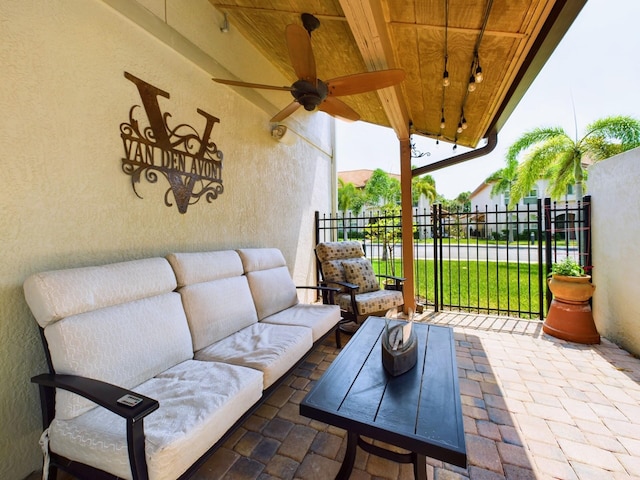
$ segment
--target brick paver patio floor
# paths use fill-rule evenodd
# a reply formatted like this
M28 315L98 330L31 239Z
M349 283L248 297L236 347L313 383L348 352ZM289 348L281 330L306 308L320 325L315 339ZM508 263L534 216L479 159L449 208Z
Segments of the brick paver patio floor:
M421 320L454 326L461 395L464 415L469 468L463 469L427 458L428 479L619 479L640 478L640 360L605 339L598 345L579 345L559 340L542 333L541 323L506 318L446 313L424 315ZM320 377L338 353L332 336L308 357L308 359L198 472L195 478L201 480L240 479L332 479L338 471L344 454L346 438L344 431L298 415L299 403L316 379ZM359 451L351 479L408 479L413 478L411 465L401 465Z
M542 333L542 323L501 317L448 313L422 315L420 320L453 326L455 334L461 397L465 423L468 469L463 469L427 458L427 478L436 480L471 479L640 479L640 360L605 339L598 345L580 345L559 340ZM283 479L322 480L334 478L340 467L346 444L345 431L298 415L299 403L315 380L319 378L339 352L332 334L235 433L194 476L198 480L217 480ZM352 480L413 479L412 466L396 464L358 450Z

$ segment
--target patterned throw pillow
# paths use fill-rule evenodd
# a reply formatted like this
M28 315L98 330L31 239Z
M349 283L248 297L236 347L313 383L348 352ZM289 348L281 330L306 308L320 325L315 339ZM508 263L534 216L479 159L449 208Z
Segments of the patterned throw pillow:
M357 285L360 287L357 293L364 293L376 291L380 289L378 281L375 275L370 262L365 258L358 258L356 259L343 260L342 263L345 273L346 281Z

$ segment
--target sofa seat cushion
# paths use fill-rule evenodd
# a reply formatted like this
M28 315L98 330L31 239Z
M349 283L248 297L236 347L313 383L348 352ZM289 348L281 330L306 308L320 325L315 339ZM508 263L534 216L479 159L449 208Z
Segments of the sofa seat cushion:
M294 326L305 326L311 328L313 333L313 343L317 341L334 327L341 320L340 309L337 305L299 304L269 316L260 321L264 323Z
M363 315L382 312L403 304L404 301L402 292L391 290L379 290L372 292L364 293L356 295L356 303L358 310L357 315ZM341 310L352 311L351 302L351 298L349 294L340 294L336 296L336 301L340 306Z
M199 360L224 362L254 368L264 373L264 390L287 372L312 348L313 342L312 330L306 327L257 323L241 330L195 353L195 358Z
M150 480L165 480L177 478L210 448L262 395L262 374L257 370L214 362L188 360L179 364L136 387L135 391L158 400L161 408L144 418L145 448ZM125 420L105 409L97 408L70 420L54 419L49 428L49 446L52 451L70 459L89 464L122 478L131 479L126 440L126 427Z

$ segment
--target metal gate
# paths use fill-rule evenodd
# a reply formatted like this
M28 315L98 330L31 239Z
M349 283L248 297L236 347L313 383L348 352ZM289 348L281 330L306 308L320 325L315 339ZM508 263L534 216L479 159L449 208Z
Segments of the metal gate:
M414 244L414 278L416 302L436 311L451 310L543 319L552 297L545 282L552 263L569 256L579 261L588 272L591 267L590 217L591 199L587 195L582 202L560 203L537 199L512 210L486 207L453 212L444 210L441 205L434 205L430 210L414 211L413 220ZM347 240L361 241L378 274L403 276L401 224L400 213L372 212L360 216L322 215L316 212L316 242Z

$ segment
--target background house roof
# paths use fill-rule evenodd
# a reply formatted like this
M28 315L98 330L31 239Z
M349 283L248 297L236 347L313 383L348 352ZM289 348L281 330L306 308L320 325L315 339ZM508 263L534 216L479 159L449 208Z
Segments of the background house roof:
M362 169L358 169L360 170L355 170L338 172L338 178L343 180L346 183L351 183L358 188L364 188L366 184L374 173L374 170ZM400 181L400 175L391 173L387 173L388 177L394 178Z

